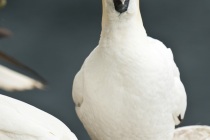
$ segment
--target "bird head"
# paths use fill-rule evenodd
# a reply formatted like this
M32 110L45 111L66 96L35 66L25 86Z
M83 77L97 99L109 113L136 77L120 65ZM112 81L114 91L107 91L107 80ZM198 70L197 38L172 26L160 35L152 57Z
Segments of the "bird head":
M128 5L129 7L130 0L113 0L114 6L116 11L120 13L123 13L127 11L128 9Z

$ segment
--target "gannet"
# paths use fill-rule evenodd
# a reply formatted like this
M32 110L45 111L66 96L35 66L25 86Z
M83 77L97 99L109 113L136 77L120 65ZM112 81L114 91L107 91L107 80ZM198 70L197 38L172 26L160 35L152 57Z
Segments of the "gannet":
M22 64L13 58L0 51L0 59L6 61L10 63L26 70L27 71L28 71L34 75L41 80L37 80L35 79L20 73L8 68L9 67L4 66L0 64L0 89L2 89L8 91L14 91L29 90L34 88L43 89L45 85L45 80L34 71L28 67ZM7 29L3 28L0 28L0 38L4 38L10 36L11 32Z
M0 95L0 114L1 112L0 119L0 140L78 140L75 136L69 129L66 125L56 118L49 114L30 105L15 99L2 95Z
M101 35L98 46L94 49L86 59L78 73L76 75L74 81L72 94L77 114L92 140L171 140L173 137L174 127L182 121L184 117L187 104L186 94L185 89L180 79L180 73L174 61L172 51L161 42L148 36L144 28L139 7L139 0L102 0L103 10Z

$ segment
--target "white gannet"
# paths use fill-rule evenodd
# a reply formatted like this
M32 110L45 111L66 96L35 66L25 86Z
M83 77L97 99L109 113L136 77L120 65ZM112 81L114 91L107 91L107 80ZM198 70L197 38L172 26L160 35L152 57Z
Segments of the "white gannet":
M82 67L75 77L73 87L73 99L75 103L77 114L92 140L171 140L173 136L175 124L179 124L185 115L186 105L186 95L184 87L180 79L179 71L173 59L173 55L170 49L161 42L148 36L144 28L139 8L139 0L102 0L103 9L102 24L102 30L99 44L86 59Z
M30 105L15 99L2 95L0 95L0 140L77 140L77 139L74 134L70 131L68 127L59 120L51 115Z
M30 77L24 75L6 67L2 65L0 65L0 89L2 89L8 91L14 91L29 90L34 88L43 89L44 87L44 80L34 71L28 67L22 64L13 58L0 51L0 59L6 61L15 65L28 71L41 80L37 80ZM9 30L2 28L0 28L0 38L8 37L11 33Z

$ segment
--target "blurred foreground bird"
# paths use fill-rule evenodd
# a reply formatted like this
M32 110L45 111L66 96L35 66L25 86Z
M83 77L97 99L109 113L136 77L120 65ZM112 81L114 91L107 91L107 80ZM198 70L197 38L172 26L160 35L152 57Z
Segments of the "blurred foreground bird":
M19 73L0 64L0 89L2 89L8 91L17 91L35 89L33 88L43 89L45 85L45 80L37 73L33 70L26 66L22 64L13 58L0 51L0 60L3 60L12 64L27 71L39 79L39 80L32 78L23 74ZM4 38L10 36L11 32L9 30L2 28L0 28L0 38Z
M99 44L86 59L82 67L75 77L73 87L73 99L75 103L77 114L92 140L172 140L175 126L183 120L186 108L186 95L184 87L180 79L179 71L174 61L172 51L161 42L148 36L144 28L139 8L139 0L102 0L103 7L102 28Z
M193 125L191 126L181 127L175 130L174 136L173 140L210 140L210 127L208 126L197 125Z
M0 95L0 140L78 140L75 136L66 125L61 122L61 121L49 114L30 105L12 98L2 95Z

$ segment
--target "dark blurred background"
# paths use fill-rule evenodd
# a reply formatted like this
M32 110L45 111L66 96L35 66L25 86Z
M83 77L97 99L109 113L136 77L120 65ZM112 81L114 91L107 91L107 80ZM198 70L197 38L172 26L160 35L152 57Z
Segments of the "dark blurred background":
M101 0L38 0L34 1L28 0L8 0L8 4L4 9L0 11L0 27L5 27L11 29L14 35L11 38L0 41L0 49L10 55L33 68L46 78L49 84L48 88L43 91L32 91L16 93L8 93L0 90L0 93L10 96L31 104L55 116L64 122L76 135L81 140L86 140L90 139L76 115L71 95L72 83L74 76L81 66L84 60L98 43L101 27ZM201 124L210 125L210 32L210 0L173 0L141 0L141 10L144 23L148 35L163 41L167 47L171 48L174 54L176 62L181 72L181 77L186 89L188 96L188 107L183 126L188 125Z

